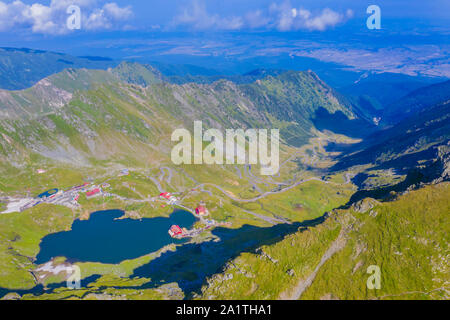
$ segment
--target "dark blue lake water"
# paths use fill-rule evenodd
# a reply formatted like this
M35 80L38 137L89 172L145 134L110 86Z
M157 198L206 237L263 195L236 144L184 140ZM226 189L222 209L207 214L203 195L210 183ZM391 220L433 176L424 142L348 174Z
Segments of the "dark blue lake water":
M160 217L137 220L128 219L116 220L125 213L120 210L111 210L92 213L89 220L85 221L76 220L72 226L72 230L49 235L44 238L40 245L41 249L37 257L36 264L46 263L55 257L65 257L70 261L96 262L116 264L124 260L137 258L158 250L171 243L182 243L188 240L176 240L171 238L168 233L169 228L175 224L181 227L191 228L195 220L191 213L180 210L174 211L169 218Z
M125 220L113 220L123 215L123 211L106 211L94 213L89 221L75 221L72 231L55 234L45 237L42 243L37 263L44 263L56 256L65 256L71 260L92 261L98 261L108 263L117 263L123 260L141 256L155 251L169 243L177 243L184 242L170 238L167 233L168 228L173 224L177 224L183 227L190 227L196 219L189 213L184 211L176 211L168 218L143 219L143 221ZM274 244L287 235L298 231L300 227L314 226L323 222L324 216L316 219L299 223L277 225L263 228L254 226L245 225L237 229L230 229L219 227L212 230L212 234L218 237L218 241L209 241L201 243L191 243L178 247L176 251L163 253L160 257L136 269L131 277L143 277L152 278L150 282L138 287L126 287L130 289L138 289L155 288L166 283L177 282L179 286L185 293L187 299L191 298L193 292L199 293L203 284L212 275L221 271L227 262L244 252L253 252L257 247ZM50 285L47 291L40 285L30 290L12 290L0 288L0 298L9 292L16 292L22 295L29 293L36 295L52 292L56 288L65 287L65 283ZM94 275L89 278L83 279L81 285L85 287L97 279L100 275Z

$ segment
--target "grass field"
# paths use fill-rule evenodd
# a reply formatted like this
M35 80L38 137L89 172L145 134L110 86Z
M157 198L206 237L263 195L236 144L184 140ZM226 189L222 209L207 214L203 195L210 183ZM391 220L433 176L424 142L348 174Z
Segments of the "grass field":
M448 214L450 212L449 183L436 184L401 196L397 201L381 203L366 213L356 212L352 209L344 210L335 210L325 223L318 226L299 231L276 244L261 249L267 254L255 253L247 253L243 254L230 263L223 273L213 276L204 287L201 298L230 299L268 299L291 298L296 286L311 275L331 243L337 239L340 232L344 232L345 244L318 269L313 278L311 286L302 291L300 299L448 299L449 281L449 242L450 226ZM380 266L381 272L381 290L369 290L366 285L368 277L367 268L372 265Z

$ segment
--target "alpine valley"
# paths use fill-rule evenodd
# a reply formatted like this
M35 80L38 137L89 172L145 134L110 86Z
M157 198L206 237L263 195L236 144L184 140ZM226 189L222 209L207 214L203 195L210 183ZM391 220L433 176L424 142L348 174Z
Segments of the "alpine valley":
M449 300L450 262L450 81L439 77L420 82L405 81L403 86L388 84L396 76L387 72L375 74L363 81L336 88L329 85L315 72L260 68L243 74L218 76L199 72L193 76L189 66L165 66L95 57L76 57L65 54L27 49L3 48L0 52L0 297L6 299L437 299ZM192 132L195 121L202 121L204 129L280 129L280 170L275 176L263 176L259 165L174 165L171 160L172 132L183 127ZM370 266L379 266L381 287L371 290L367 284ZM390 100L374 89L378 81L392 92ZM81 282L70 289L66 283L75 281L72 271L78 269ZM178 68L182 71L175 76L166 70Z

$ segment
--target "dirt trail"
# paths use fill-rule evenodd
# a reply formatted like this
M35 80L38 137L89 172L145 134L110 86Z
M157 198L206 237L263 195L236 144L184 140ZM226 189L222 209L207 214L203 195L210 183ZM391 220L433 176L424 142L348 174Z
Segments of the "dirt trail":
M298 300L305 291L312 283L321 267L336 253L344 248L346 243L345 233L342 229L338 237L331 245L322 257L319 263L311 274L305 279L300 280L297 284L293 290L289 290L289 292L285 292L281 293L280 298L282 300Z
M242 208L239 209L244 212L252 215L269 223L273 225L275 225L281 223L289 223L288 221L279 219L277 218L264 216Z
M161 191L161 193L165 191L164 190L161 185L159 181L160 180L158 180L155 178L151 176L147 176L147 178L151 180L157 187L160 193Z

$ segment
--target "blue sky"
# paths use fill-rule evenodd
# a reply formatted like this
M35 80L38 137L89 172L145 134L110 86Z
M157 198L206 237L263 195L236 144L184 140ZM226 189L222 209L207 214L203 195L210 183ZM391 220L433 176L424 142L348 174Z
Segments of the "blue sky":
M62 36L75 32L93 33L98 32L123 30L128 31L157 31L162 32L177 31L245 31L252 30L285 32L302 30L309 31L325 31L359 21L363 26L368 5L375 4L382 9L382 18L386 20L401 19L416 20L426 25L448 27L450 11L450 0L376 0L372 1L356 0L228 0L109 0L0 0L0 35L4 36L14 31L16 36L25 38L37 35ZM71 4L80 5L82 14L82 31L70 31L65 26L67 16L66 9ZM410 26L405 25L404 29L408 30ZM400 29L402 24L396 24Z
M393 72L411 75L421 74L450 77L450 1L444 0L107 0L0 0L0 47L21 47L62 52L74 55L94 55L142 61L158 61L172 63L188 63L216 69L220 64L222 70L229 70L232 66L238 74L245 68L262 67L307 68L302 59L315 59L323 62L340 64L356 70L369 70L375 72ZM374 4L381 8L381 30L370 30L366 27L367 7ZM81 30L71 30L67 28L67 8L74 4L81 8Z
M347 9L353 9L356 18L366 16L365 10L369 5L374 4L381 7L384 15L389 18L412 18L432 20L436 18L440 19L449 18L450 2L446 0L373 0L369 1L365 0L290 0L292 1L266 0L202 0L204 1L196 1L205 5L208 12L212 15L217 14L221 16L234 16L243 15L248 12L267 9L273 4L290 3L292 7L303 8L314 11L319 11L325 8L329 8L334 10L343 12ZM150 24L166 24L185 9L190 7L194 1L190 0L114 0L122 6L130 5L135 9L136 17L136 22L143 26Z

